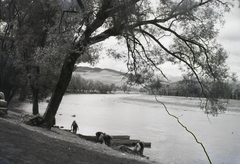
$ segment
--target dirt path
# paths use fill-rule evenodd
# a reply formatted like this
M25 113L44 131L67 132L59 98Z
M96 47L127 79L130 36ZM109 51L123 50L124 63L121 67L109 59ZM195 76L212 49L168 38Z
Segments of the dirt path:
M123 164L127 163L132 164L139 164L150 163L150 161L146 159L131 155L122 153L114 150L110 148L105 145L89 142L85 140L80 138L73 134L56 128L54 128L50 131L42 128L29 126L21 123L20 119L20 115L13 112L9 112L9 115L5 118L0 118L0 164L8 164L12 163L25 164L44 164L48 163L55 164L67 163L78 164L108 164L106 163L115 164Z

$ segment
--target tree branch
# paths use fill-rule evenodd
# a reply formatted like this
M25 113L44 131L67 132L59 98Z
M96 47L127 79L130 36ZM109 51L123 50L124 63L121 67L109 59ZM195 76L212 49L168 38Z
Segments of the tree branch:
M89 44L92 45L99 42L103 41L108 38L112 36L116 36L121 34L123 29L125 28L123 27L113 27L111 28L110 28L97 35L93 37L90 37L89 40ZM120 28L121 30L118 29Z
M147 32L143 30L140 31L143 33L144 33L154 40L161 48L169 54L171 55L180 61L181 61L187 65L190 70L191 68L191 70L197 79L197 80L199 83L201 87L201 89L203 92L204 94L204 88L202 82L201 82L199 77L197 73L191 65L186 61L178 56L174 53L169 50L158 41L154 36Z

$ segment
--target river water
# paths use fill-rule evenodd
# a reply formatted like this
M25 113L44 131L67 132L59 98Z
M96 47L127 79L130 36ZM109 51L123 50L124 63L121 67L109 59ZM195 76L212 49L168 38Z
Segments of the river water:
M131 139L139 139L146 142L151 142L152 148L145 148L144 155L149 156L151 160L158 163L171 164L200 164L209 163L202 147L196 143L194 137L178 124L175 118L169 116L162 105L156 102L154 96L149 95L129 94L108 94L104 95L98 94L69 94L64 96L56 117L56 124L70 130L72 121L75 119L79 126L79 133L86 135L94 135L99 130L111 135L118 135L122 134L131 136ZM236 164L240 163L240 113L238 111L239 106L235 107L234 112L227 112L216 117L206 115L198 108L199 100L193 98L167 97L159 96L158 99L165 104L170 112L178 117L183 124L196 135L197 139L202 142L212 162L218 164ZM41 109L45 109L47 104L43 102L39 104ZM30 104L24 108L30 112L31 105Z

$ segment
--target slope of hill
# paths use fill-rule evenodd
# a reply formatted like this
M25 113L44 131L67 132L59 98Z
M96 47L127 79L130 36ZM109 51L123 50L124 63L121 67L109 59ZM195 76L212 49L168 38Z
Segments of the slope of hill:
M126 81L127 80L125 75L127 74L119 71L118 71L110 69L104 69L95 67L95 68L88 67L84 67L80 66L81 67L77 67L77 68L73 73L74 76L79 75L83 78L88 80L99 81L100 81L106 84L114 84L117 86L122 86Z
M114 84L117 86L121 86L126 82L127 78L127 74L126 72L122 72L111 69L106 68L102 68L94 67L95 68L84 66L78 66L74 72L73 71L73 75L79 75L83 78L88 80L99 81L100 81L106 84ZM169 85L171 88L172 86L174 87L176 86L178 81L182 79L179 77L170 77L169 82L166 81L162 84L167 85Z

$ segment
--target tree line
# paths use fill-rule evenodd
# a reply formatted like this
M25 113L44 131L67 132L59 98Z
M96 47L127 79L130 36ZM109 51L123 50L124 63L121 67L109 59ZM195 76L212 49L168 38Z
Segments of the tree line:
M205 97L203 96L201 87L197 80L192 76L183 76L185 77L181 80L177 82L173 83L169 83L165 82L157 77L151 81L152 82L139 90L141 92L146 92L150 94L164 95L171 96L195 97ZM218 97L222 99L234 99L239 100L240 98L240 85L237 82L233 83L209 83L208 85L212 86L210 88L209 86L212 95L216 97Z
M192 97L203 97L205 96L201 94L201 89L197 81L191 81L191 85L185 83L185 81L178 81L180 82L176 82L174 86L171 84L162 84L160 88L156 88L154 87L150 90L148 89L142 88L138 91L145 93L143 92L146 92L150 94L164 95L169 96L173 96ZM223 99L230 99L239 100L240 98L240 85L234 85L227 86L227 84L220 86L218 86L220 90L216 93L218 91L214 91L216 95L217 94L221 94ZM213 88L212 91L216 89L217 88Z
M98 81L88 80L83 78L79 75L74 75L76 76L73 76L68 86L67 92L74 93L99 93L103 94L112 93L116 92L116 91L121 89L122 88L118 87L114 84L105 84L102 82Z

